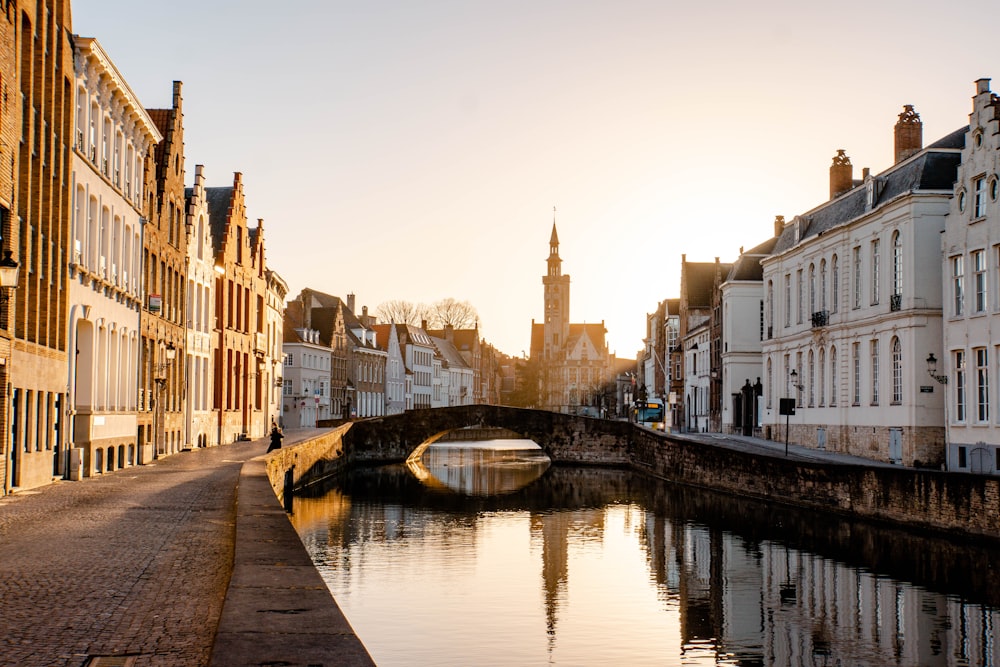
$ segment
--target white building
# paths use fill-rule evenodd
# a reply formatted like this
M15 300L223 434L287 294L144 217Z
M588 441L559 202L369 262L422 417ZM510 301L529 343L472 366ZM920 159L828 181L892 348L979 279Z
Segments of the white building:
M446 387L444 398L445 405L450 407L473 404L474 388L475 381L473 369L469 366L454 344L446 339L437 337L431 337L441 359L442 375L442 387Z
M376 333L376 341L380 348L386 352L385 383L385 415L402 414L406 408L406 373L405 360L399 342L396 325L388 324L374 326Z
M840 150L831 168L831 200L786 223L772 255L762 261L765 292L764 391L764 426L775 439L783 437L786 418L779 414L779 397L795 398L796 414L789 417L790 439L800 444L910 465L939 463L943 460L942 393L926 373L928 353L941 354L941 281L940 242L963 142L964 128L921 150L920 119L908 106L896 124L896 163L885 172L854 181L850 159Z
M996 473L1000 444L1000 404L997 400L997 380L1000 376L1000 340L991 332L1000 322L1000 179L1000 119L1000 101L990 90L988 78L976 81L976 92L955 188L943 238L944 332L944 354L936 356L946 392L947 469L987 473Z
M341 416L331 414L331 394L332 348L321 341L320 331L303 326L303 311L301 299L286 303L282 350L284 355L283 369L282 428L315 427L319 421Z
M214 297L215 275L208 207L205 191L204 167L196 164L194 186L186 189L187 271L186 299L185 394L184 437L188 447L203 447L218 445L218 419L213 410L214 360Z
M257 371L264 375L262 386L265 393L266 411L269 429L271 423L278 423L282 412L283 380L283 363L284 359L283 342L283 325L285 313L284 305L288 294L288 285L274 270L266 269L265 274L267 284L265 296L265 351Z
M73 161L72 255L69 259L70 349L75 350L68 372L69 406L55 406L70 416L69 446L82 455L82 473L87 476L143 462L137 448L137 407L142 398L138 393L140 303L142 299L142 224L144 168L148 153L162 138L154 123L95 38L74 37L76 121ZM71 465L71 476L80 468Z
M686 432L705 432L709 430L710 363L710 327L708 318L690 329L683 341L685 372L684 373L684 403L685 409L684 424Z
M723 432L754 435L760 424L759 397L763 375L761 357L762 341L765 336L763 311L764 295L761 262L773 248L777 238L775 237L741 255L733 265L720 288L722 303L722 337L721 366L722 380L721 407ZM745 390L749 387L757 387L756 392Z

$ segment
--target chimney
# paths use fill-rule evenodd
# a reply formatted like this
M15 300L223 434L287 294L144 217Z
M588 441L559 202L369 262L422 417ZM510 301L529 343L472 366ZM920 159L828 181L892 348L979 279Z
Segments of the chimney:
M849 158L844 149L838 149L837 154L833 159L830 169L830 198L831 200L849 191L853 186L853 167Z
M977 95L979 94L990 93L990 86L991 78L981 78L976 81L977 91Z
M355 311L355 294L352 293L347 295L347 308L353 315Z
M783 215L776 215L774 222L774 237L779 237L783 230L785 224L785 220Z
M913 105L904 105L904 111L899 114L897 122L894 127L894 139L895 163L899 163L917 153L922 149L922 123L918 113L914 111Z

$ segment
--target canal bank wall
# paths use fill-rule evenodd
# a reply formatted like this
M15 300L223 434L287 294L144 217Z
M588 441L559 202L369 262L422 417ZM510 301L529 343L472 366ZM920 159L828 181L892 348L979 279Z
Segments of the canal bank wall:
M737 495L859 518L929 530L1000 539L1000 478L911 468L796 461L778 456L758 454L686 440L634 427L630 449L631 465L636 469L672 482L723 491Z

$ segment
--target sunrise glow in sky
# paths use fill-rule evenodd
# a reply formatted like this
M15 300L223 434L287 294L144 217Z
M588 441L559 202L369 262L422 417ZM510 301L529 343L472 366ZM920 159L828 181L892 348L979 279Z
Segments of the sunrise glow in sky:
M396 299L430 303L450 296L476 306L483 336L509 355L528 350L531 318L542 320L542 277L555 212L564 272L571 275L571 321L605 321L612 353L633 358L645 333L645 316L660 300L678 296L680 254L692 261L734 261L741 246L752 247L772 235L774 216L802 214L828 198L828 167L838 148L846 149L859 179L863 166L880 173L892 162L892 127L904 104L913 104L923 120L925 145L967 123L976 78L1000 76L1000 56L990 24L993 11L982 2L856 1L675 2L671 0L340 1L178 0L168 3L137 3L132 0L73 0L73 32L97 38L147 108L169 107L173 80L184 81L186 181L192 183L195 164L205 164L208 186L230 185L234 171L243 172L249 219L264 218L268 265L288 281L291 298L306 286L337 295L357 294L358 308Z

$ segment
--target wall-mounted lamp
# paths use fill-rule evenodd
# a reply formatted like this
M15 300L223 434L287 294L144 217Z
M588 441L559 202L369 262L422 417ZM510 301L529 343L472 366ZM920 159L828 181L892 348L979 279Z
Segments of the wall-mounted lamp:
M19 280L19 263L12 258L12 251L8 250L3 250L3 259L0 259L0 288L16 288Z
M793 368L790 373L790 377L792 385L795 388L799 391L801 391L804 389L804 385L797 383L798 377L797 371Z
M945 375L939 375L936 373L937 369L937 360L934 354L930 353L926 360L928 369L928 374L936 381L941 384L948 384L948 377Z

